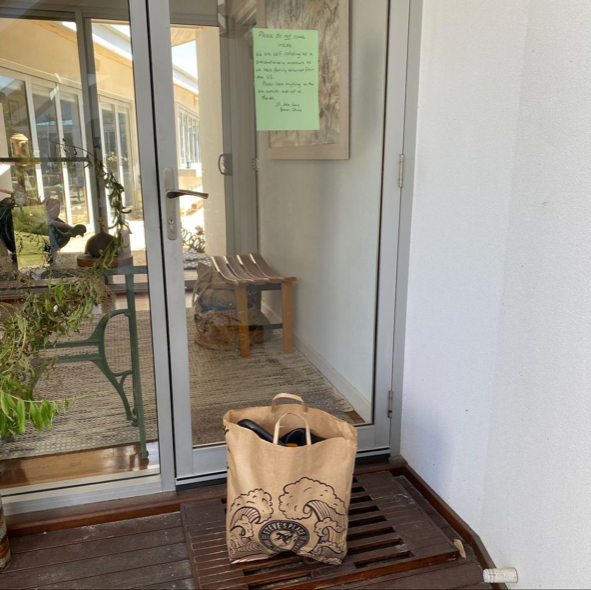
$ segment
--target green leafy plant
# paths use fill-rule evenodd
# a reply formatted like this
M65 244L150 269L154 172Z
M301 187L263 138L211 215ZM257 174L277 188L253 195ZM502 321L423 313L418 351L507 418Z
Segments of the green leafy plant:
M131 232L125 216L131 213L131 209L125 207L123 200L124 186L118 182L117 177L102 161L96 159L93 154L83 149L63 143L61 147L68 158L78 158L82 153L85 158L87 167L94 167L97 179L107 192L112 218L112 224L107 226L109 230L113 230L113 240L102 254L102 259L96 264L105 268L110 267L115 259L124 247L124 231Z
M106 189L114 221L109 229L115 229L113 239L93 268L72 270L72 277L53 276L50 267L44 275L47 285L43 292L27 290L31 281L22 273L18 272L9 277L20 286L19 292L25 293L10 304L0 304L0 436L3 440L26 432L28 425L32 425L36 430L51 429L54 418L70 406L71 399L35 399L34 388L40 377L52 371L55 366L55 360L47 354L60 338L68 338L79 331L84 320L92 316L94 307L104 302L110 294L102 279L104 270L109 268L124 246L123 230L129 228L124 215L129 212L123 205L124 188L104 165L87 152L71 146L63 145L67 157L78 157L79 150L86 153L87 166L94 166L98 178ZM18 219L31 234L36 222L23 219Z
M74 281L60 280L54 283L49 281L47 291L40 293L27 292L16 313L4 306L5 316L0 323L1 336L0 345L0 436L5 437L25 432L28 421L38 430L51 427L54 417L60 413L60 409L68 409L69 400L36 400L33 395L34 386L42 374L52 369L54 365L51 357L43 356L42 351L47 350L62 337L68 337L79 330L83 321L91 315L95 306L103 302L107 295L106 286L91 273L80 272Z

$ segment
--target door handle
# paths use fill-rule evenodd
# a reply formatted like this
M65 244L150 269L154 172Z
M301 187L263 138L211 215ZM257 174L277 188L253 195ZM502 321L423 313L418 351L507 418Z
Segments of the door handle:
M166 193L167 198L172 199L177 198L181 196L191 196L198 197L203 199L207 199L210 194L201 192L181 189L177 190L168 190Z
M177 198L184 195L189 196L193 196L206 199L210 196L206 193L179 189L174 188L175 182L175 174L172 168L164 168L164 191L166 195L166 203L165 207L166 213L166 218L167 236L169 240L176 240L178 237L178 231L177 227L179 218L180 218Z

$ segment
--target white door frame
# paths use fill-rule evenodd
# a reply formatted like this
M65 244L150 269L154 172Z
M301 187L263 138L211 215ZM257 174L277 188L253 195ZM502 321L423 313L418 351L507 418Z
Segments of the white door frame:
M385 314L392 307L395 294L396 310L390 315L389 324L394 333L388 354L381 354L384 363L392 368L393 380L383 376L379 380L382 387L388 386L395 391L390 448L393 453L399 452L400 430L400 407L402 396L402 365L404 358L404 323L410 239L410 214L412 202L420 40L422 0L391 0L393 6L410 5L410 21L404 140L406 178L402 192L398 190L397 166L392 166L400 141L389 113L401 100L400 89L392 88L393 78L389 74L385 131L384 174L383 191L386 198L382 208L382 229L381 252L390 244L398 256L390 254L387 263L383 255L380 261L380 271L397 271L397 280L380 283L380 313ZM54 489L61 485L72 485L71 481L54 483L52 490L26 491L5 499L6 511L10 513L43 509L170 490L174 489L177 480L174 459L171 371L168 355L170 341L180 340L178 333L171 333L165 312L167 301L165 286L164 257L167 253L158 239L147 240L147 249L150 262L150 305L152 312L153 343L161 467L160 476L136 477L121 481L93 482L81 479L70 489ZM136 121L153 121L154 101L157 96L150 74L154 55L168 56L171 47L165 47L171 37L164 38L165 50L150 45L146 7L154 8L162 0L145 0L146 4L135 0L130 3L130 17L133 29L134 75L136 91ZM146 232L149 236L160 236L164 221L159 187L162 163L157 168L156 153L157 130L153 124L138 126ZM212 446L205 450L200 463L201 480L218 477L224 472L213 473L224 448ZM396 245L384 230L393 228L396 219L401 227ZM368 437L360 427L360 449L376 442L376 436ZM394 49L398 46L390 27L389 68L393 67L392 58ZM378 340L387 346L393 333L382 327ZM83 87L85 115L90 109L87 87ZM76 10L79 37L82 31L82 12ZM383 403L375 412L385 410ZM403 68L402 62L394 67ZM384 432L378 436L383 441ZM398 266L392 263L397 258Z
M393 387L395 315L394 303L397 289L398 232L400 220L401 190L398 177L398 166L390 165L393 159L396 163L403 152L408 30L410 0L390 0L388 80L386 102L385 149L383 155L383 187L380 238L379 280L377 311L375 394L373 408L374 424L358 427L360 456L391 453L391 421L387 418L392 405L388 395ZM182 392L172 398L173 408L177 485L220 478L225 475L225 446L221 443L192 448L192 434L186 322L183 285L182 248L179 240L172 242L164 236L163 241L167 295L169 330L175 336L169 340L172 391ZM158 152L157 157L160 194L164 196L163 169L170 168L177 173L176 147L170 40L170 16L168 0L145 0L150 30L152 75L154 79L171 81L153 86L154 104L159 106L154 115ZM166 236L164 203L161 196L162 235ZM139 129L145 128L152 119L141 120L138 108ZM192 24L202 24L195 19Z
M404 372L404 362L408 289L412 215L415 174L415 164L417 144L417 126L419 95L419 85L423 0L410 0L409 27L406 72L406 89L404 123L403 151L404 157L402 169L403 179L400 201L396 291L395 302L392 390L393 394L392 403L391 446L392 455L401 455L401 448ZM387 122L387 129L391 125Z

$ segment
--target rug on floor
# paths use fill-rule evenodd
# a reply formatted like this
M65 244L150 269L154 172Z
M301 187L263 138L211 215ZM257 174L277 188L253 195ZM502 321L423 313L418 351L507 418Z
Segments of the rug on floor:
M257 405L268 405L275 394L286 391L301 395L310 406L325 410L342 419L352 421L346 414L354 409L299 351L286 355L282 353L282 333L278 329L266 343L252 346L251 357L242 358L238 351L217 351L206 349L196 343L192 311L187 311L189 342L192 420L194 445L223 441L222 417L227 410ZM69 411L55 418L52 432L30 431L0 448L0 458L9 459L71 452L139 442L138 429L127 423L121 400L100 370L90 362L60 364L50 376L43 377L35 391L36 397L50 399L76 396ZM157 440L157 430L151 326L148 311L138 311L137 316L142 387L148 440ZM126 317L117 316L109 322L105 337L108 361L113 371L124 370L130 367L130 348ZM89 336L98 318L84 326L76 340ZM131 383L129 378L126 387L128 399L132 400ZM86 351L78 348L76 354Z

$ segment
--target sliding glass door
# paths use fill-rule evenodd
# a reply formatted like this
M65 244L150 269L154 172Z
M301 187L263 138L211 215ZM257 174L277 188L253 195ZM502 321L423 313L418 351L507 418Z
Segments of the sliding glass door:
M155 339L163 344L165 329L152 318L152 271L154 267L156 293L161 282L158 228L148 241L149 225L159 221L144 219L136 124L134 65L127 1L111 9L89 2L56 3L43 0L30 3L25 12L0 5L0 296L0 372L3 400L0 423L0 489L7 505L22 502L27 493L85 484L103 486L94 493L108 493L112 480L124 480L131 486L159 491L162 487L159 477L161 456L157 417L155 365L166 356L166 348L154 355ZM8 399L38 406L40 414L29 414L16 431L10 425ZM113 236L121 241L112 261L105 260ZM156 250L148 263L147 249Z
M227 12L227 3L147 0L132 5L132 28L147 22L146 60L151 69L153 112L137 110L140 131L154 123L165 268L175 447L176 482L181 484L221 477L225 471L222 418L227 409L269 404L274 394L285 391L302 394L309 405L321 408L358 426L361 455L389 453L390 445L393 321L399 188L382 195L386 93L386 58L389 35L404 40L408 22L408 2L381 0L364 10L356 1L352 18L352 156L348 162L277 161L268 150L274 140L256 132L253 98L252 26L265 26L259 13L242 22ZM405 71L402 66L395 81L391 115L400 122L390 143L401 150ZM369 36L374 40L372 73L359 71L366 56L361 49ZM266 14L270 27L291 27L279 10ZM388 28L390 9L394 32ZM402 40L396 44L405 53Z
M53 434L27 433L4 442L0 468L10 471L11 460L38 459L30 474L50 455L91 452L98 463L64 459L52 478L88 478L90 472L67 472L66 466L92 464L93 477L144 477L160 471L163 489L224 476L226 463L222 417L227 409L268 404L275 394L286 391L301 394L309 405L326 410L358 427L360 455L384 454L390 451L396 255L400 190L390 179L384 147L398 155L402 142L408 0L375 0L369 10L365 0L355 0L339 17L349 20L351 54L341 65L351 64L351 85L338 91L350 95L350 136L350 160L275 159L276 142L311 142L314 134L268 136L255 129L252 27L294 27L277 2L268 2L266 11L211 0L142 0L96 3L72 0L73 9L45 0L32 3L26 17L0 8L0 28L5 38L0 50L0 164L1 303L13 306L0 320L17 316L28 296L50 292L55 282L73 286L92 252L99 258L109 233L121 239L117 265L102 269L101 288L105 295L86 316L83 330L54 334L59 352L51 373L41 375L31 391L42 400L55 393L74 402L70 411L55 419ZM61 357L71 347L86 353L80 340L91 340L101 358ZM398 47L396 75L386 80L387 44ZM326 68L332 68L336 59L327 41L323 50ZM295 15L301 28L317 27L304 13ZM337 95L331 82L319 96L320 101ZM386 103L393 133L385 138ZM28 278L15 290L14 273ZM17 50L18 40L27 39L26 51ZM35 9L43 9L43 19L35 20ZM92 250L92 236L104 244Z

